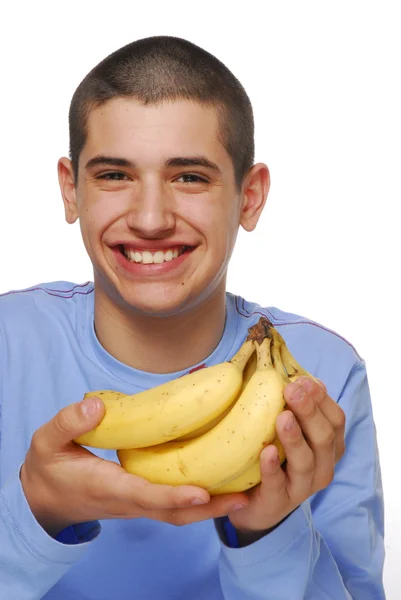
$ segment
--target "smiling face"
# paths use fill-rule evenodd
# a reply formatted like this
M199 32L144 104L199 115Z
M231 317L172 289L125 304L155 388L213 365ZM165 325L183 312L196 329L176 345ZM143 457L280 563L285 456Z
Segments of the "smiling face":
M268 192L268 171L265 165L255 166L245 180L241 192L236 189L232 160L219 140L217 115L213 109L188 101L177 101L145 106L132 99L117 98L92 111L89 116L87 141L80 155L78 179L75 186L71 165L67 158L59 160L59 177L65 205L67 222L73 223L79 218L84 243L93 265L97 299L102 298L124 310L155 316L165 316L191 310L203 302L221 302L225 294L226 272L240 224L249 231L255 227Z

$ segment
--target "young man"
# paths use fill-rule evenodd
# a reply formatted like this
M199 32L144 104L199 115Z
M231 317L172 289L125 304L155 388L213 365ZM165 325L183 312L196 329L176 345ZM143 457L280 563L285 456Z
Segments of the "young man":
M220 600L383 599L383 506L379 463L365 365L353 347L336 333L294 314L265 308L226 291L226 272L239 227L253 231L264 207L269 188L269 168L254 161L252 105L239 82L216 58L183 39L159 37L137 41L110 55L89 73L75 92L70 108L70 159L62 158L57 166L67 223L80 222L83 239L93 265L95 283L77 284L61 281L6 293L0 299L1 446L0 465L0 597L8 600L67 599L93 600L132 599ZM265 315L274 323L301 364L324 384L302 379L285 387L287 409L277 418L277 431L287 457L286 470L280 467L275 446L266 446L261 455L262 483L251 491L210 498L206 490L191 486L174 487L155 485L124 472L112 450L87 450L71 441L101 422L105 409L98 398L80 403L86 391L109 388L132 394L201 367L231 359L260 315Z

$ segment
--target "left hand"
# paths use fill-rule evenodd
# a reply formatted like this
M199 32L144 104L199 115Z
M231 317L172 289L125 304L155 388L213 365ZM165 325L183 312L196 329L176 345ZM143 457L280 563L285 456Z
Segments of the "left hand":
M247 492L249 502L246 507L229 514L229 519L238 532L255 539L262 536L254 534L266 532L278 524L313 494L329 485L333 479L335 466L345 452L344 434L345 424L345 414L336 402L328 396L325 385L303 376L295 382L287 384L284 395L289 410L283 411L277 418L276 423L277 433L284 448L287 461L284 469L280 466L277 448L273 445L268 446L260 453L262 482Z

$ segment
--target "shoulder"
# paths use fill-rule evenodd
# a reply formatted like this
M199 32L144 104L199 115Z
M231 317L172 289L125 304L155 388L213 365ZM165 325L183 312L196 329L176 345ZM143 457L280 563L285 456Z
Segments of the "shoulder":
M45 303L52 303L56 299L62 299L67 300L73 298L78 295L85 295L92 292L94 287L92 282L78 283L80 284L67 281L54 281L56 282L41 283L27 288L12 290L0 294L0 310L5 310L15 306L30 305L39 305Z
M26 288L13 290L0 294L0 328L7 331L25 328L26 330L50 321L72 316L79 305L87 296L93 292L93 282L88 282L79 284L66 281L57 281L39 284Z
M232 295L232 302L240 319L244 321L248 321L250 326L258 320L261 316L265 316L280 332L284 338L295 339L302 337L305 342L332 347L338 350L342 349L345 352L349 352L351 355L361 359L354 345L344 335L313 319L296 313L289 312L273 306L264 307L257 303L248 301L241 297Z
M352 362L362 360L355 346L342 332L330 328L325 324L308 317L294 313L286 312L275 307L268 307L268 312L271 316L272 321L281 332L284 337L288 337L294 344L296 340L303 340L314 347L317 352L324 350L331 352L340 353L346 355Z

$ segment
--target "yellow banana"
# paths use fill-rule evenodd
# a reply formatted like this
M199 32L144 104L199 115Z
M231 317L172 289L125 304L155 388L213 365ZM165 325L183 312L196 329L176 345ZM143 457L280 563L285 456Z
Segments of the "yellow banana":
M215 495L240 491L244 491L256 485L261 482L260 461L259 456L250 468L245 470L235 478L224 484L216 487L211 491L211 495ZM282 348L285 342L281 335L271 325L268 333L272 336L271 359L274 367L282 378L284 382L284 387L289 380L287 372L282 361ZM276 434L272 442L278 449L279 458L281 465L286 459L284 449L277 435ZM256 365L249 360L247 366L247 375L250 379L254 371ZM284 399L283 411L286 406Z
M111 449L143 448L159 444L176 438L200 427L216 418L230 406L240 391L243 379L243 371L254 348L251 340L246 340L233 358L229 361L201 369L153 388L134 395L126 395L115 391L103 390L87 393L84 397L96 395L102 399L106 408L105 415L100 424L90 432L78 437L74 441L84 446Z
M198 428L174 439L174 441L178 442L190 440L199 437L216 426L230 411L232 409L233 403L232 403L219 415L213 419L205 423L205 424ZM234 403L237 399L237 397L234 397Z
M282 364L283 364L287 374L289 381L295 381L298 377L302 376L306 376L310 377L315 380L315 378L298 363L289 350L287 345L285 341L279 332L274 328L272 328L272 333L273 337L280 346L280 352Z
M316 379L300 365L295 359L289 350L284 339L281 335L275 328L271 327L270 331L273 338L273 346L279 347L280 356L275 356L274 364L275 368L279 368L282 376L288 381L294 381L299 377L303 375ZM244 491L256 485L261 482L260 463L259 457L248 470L246 470L234 479L213 489L213 495ZM285 454L284 449L277 435L272 443L278 448L279 459L281 464L285 461ZM248 377L252 366L251 359L247 365L247 369ZM282 367L286 370L284 374Z
M219 415L215 418L201 426L201 427L186 434L182 436L175 438L175 441L184 441L198 437L211 429L225 417L230 411L232 407L237 400L239 395L243 394L242 393L256 369L256 353L257 352L253 351L251 356L248 361L244 369L243 374L243 380L241 388L237 397L235 397L234 402L230 405Z
M284 406L283 392L285 381L280 371L274 367L270 350L272 339L267 320L262 318L253 329L257 359L256 369L242 393L224 419L200 437L182 442L173 441L154 447L118 450L118 457L121 464L126 471L143 477L152 482L171 485L190 484L201 486L213 493L213 488L232 480L253 464L266 444L271 443L275 436L275 422L277 414L283 410ZM279 349L272 347L273 356L279 354Z
M215 495L238 492L244 491L251 488L260 483L261 479L260 464L260 460L258 457L255 462L251 466L238 476L227 483L213 488L211 495ZM279 458L281 465L285 460L285 456L284 449L277 435L272 442L277 448L279 454Z

